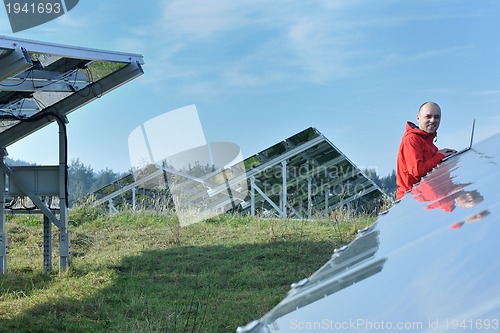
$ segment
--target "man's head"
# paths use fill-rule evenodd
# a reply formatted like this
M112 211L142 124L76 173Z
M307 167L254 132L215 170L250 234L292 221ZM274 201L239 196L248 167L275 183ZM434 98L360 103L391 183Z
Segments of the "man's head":
M435 133L439 127L441 118L441 110L438 104L434 102L424 102L420 107L417 115L417 119L420 129L430 134Z

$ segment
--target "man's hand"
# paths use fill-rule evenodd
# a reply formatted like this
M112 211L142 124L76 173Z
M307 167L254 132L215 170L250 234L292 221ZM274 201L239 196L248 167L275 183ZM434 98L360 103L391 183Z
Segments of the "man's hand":
M446 157L451 155L457 152L456 150L447 148L443 148L445 149L441 149L437 152L442 154Z

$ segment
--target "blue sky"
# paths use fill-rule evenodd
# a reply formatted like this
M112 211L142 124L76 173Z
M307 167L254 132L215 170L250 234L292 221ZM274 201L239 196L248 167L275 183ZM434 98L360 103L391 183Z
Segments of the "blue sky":
M192 104L196 105L207 142L225 141L238 144L245 158L310 126L317 128L359 167L376 169L382 177L394 170L398 146L407 120L414 120L419 104L431 99L441 105L443 113L437 146L461 149L468 144L472 119L476 119L476 142L500 131L500 0L428 0L306 0L179 0L117 1L80 0L77 6L67 14L43 25L13 34L9 25L5 10L0 10L0 34L8 36L60 44L142 54L145 60L144 75L70 114L68 128L69 160L76 158L96 171L108 168L120 173L130 168L127 138L134 128L152 118L172 110ZM43 164L57 164L58 129L55 123L7 148L10 158Z

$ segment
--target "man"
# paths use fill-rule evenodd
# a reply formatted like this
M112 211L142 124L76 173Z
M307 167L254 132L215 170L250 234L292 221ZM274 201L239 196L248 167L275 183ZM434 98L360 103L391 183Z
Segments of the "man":
M433 142L437 135L437 130L439 127L441 119L441 110L438 104L434 102L426 102L421 105L417 114L417 118L418 126L411 122L407 122L405 131L399 148L397 162L397 174L396 181L397 185L396 200L401 199L406 191L410 190L423 177L437 165L446 157L456 152L455 150L446 148L440 150L435 146Z

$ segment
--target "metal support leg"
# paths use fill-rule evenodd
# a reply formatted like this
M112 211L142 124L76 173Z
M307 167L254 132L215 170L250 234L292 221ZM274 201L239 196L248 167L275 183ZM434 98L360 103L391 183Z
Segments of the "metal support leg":
M327 218L328 218L329 214L329 205L328 201L329 197L329 191L325 191L325 206L324 217Z
M312 217L312 180L309 176L308 181L308 219L311 219Z
M66 230L61 229L59 232L59 254L60 258L59 263L59 271L61 272L65 270L69 267L70 263L70 235L66 228Z
M6 274L7 270L7 259L8 249L7 234L5 228L5 182L6 178L4 170L0 170L0 275ZM0 163L4 163L4 156L2 156L0 162Z
M281 204L281 208L282 212L281 217L287 217L287 163L286 161L282 161L282 187Z
M253 176L250 177L251 185L251 196L250 194L251 202L251 216L255 216L255 177Z
M43 272L48 273L52 271L52 223L48 217L44 215L43 224Z
M136 189L134 186L132 189L132 208L135 212L136 208Z
M0 275L4 275L7 271L7 259L8 249L7 236L6 232L0 232Z
M67 190L66 183L67 185L67 142L65 124L60 120L58 121L59 129L59 201L60 224L59 237L59 273L65 270L69 267L70 261L70 237L68 229L68 208L66 192Z

